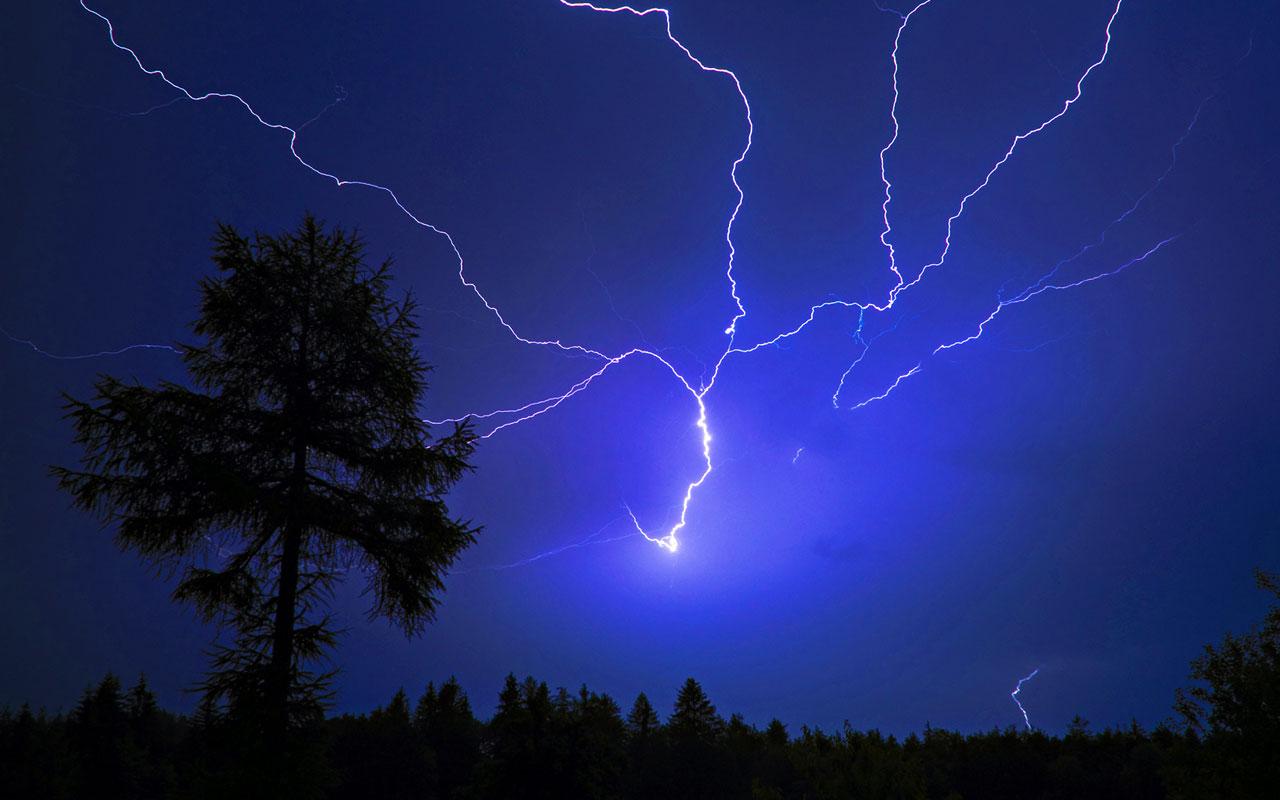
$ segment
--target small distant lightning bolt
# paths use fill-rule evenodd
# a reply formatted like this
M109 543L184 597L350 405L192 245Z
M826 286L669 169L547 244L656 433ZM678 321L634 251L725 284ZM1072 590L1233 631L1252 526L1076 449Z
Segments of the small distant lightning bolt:
M797 448L791 460L791 464L794 465L796 464L800 456L806 448L802 447Z
M1011 697L1017 706L1023 717L1027 730L1034 730L1034 726L1030 723L1028 713L1018 697L1024 683L1028 682L1037 675L1039 670L1037 668L1025 677L1018 680L1016 686L1011 693Z

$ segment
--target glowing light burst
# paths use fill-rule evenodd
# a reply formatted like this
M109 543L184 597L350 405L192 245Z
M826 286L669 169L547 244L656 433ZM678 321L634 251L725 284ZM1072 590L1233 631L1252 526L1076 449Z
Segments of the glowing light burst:
M1038 674L1038 667L1025 677L1018 680L1016 685L1010 695L1024 718L1024 722L1028 730L1034 730L1034 726L1030 723L1028 713L1018 697L1024 683L1028 682Z
M912 20L933 2L924 0L905 13L882 8L900 18L890 51L892 100L888 111L893 133L878 154L883 191L881 241L896 281L882 303L833 299L814 304L800 323L748 347L735 344L739 323L747 314L734 272L736 254L734 227L747 198L737 174L750 153L755 132L750 102L738 76L728 68L706 64L673 33L670 10L661 7L605 6L592 3L557 0L562 7L605 15L661 18L667 40L699 71L728 79L741 102L745 121L745 142L729 167L729 178L737 198L723 230L728 259L724 271L735 310L722 331L728 339L709 373L694 384L657 350L639 346L614 354L580 343L522 334L468 275L460 246L450 232L415 215L390 187L367 180L345 178L318 167L299 152L299 133L316 118L295 127L268 120L239 94L218 91L194 92L169 77L164 70L147 66L137 52L119 41L112 20L80 0L81 8L105 24L111 45L129 56L142 73L158 78L192 103L220 100L240 105L260 126L287 135L290 155L305 169L339 187L362 187L385 195L412 223L444 239L455 257L458 280L471 291L502 328L517 341L595 360L598 366L564 391L519 405L427 422L443 423L467 420L491 423L480 439L489 439L501 431L540 417L579 395L609 370L638 357L663 365L689 397L698 411L692 425L698 431L703 467L697 477L685 486L677 519L661 534L649 533L629 506L625 510L637 534L673 553L679 548L678 534L686 527L692 498L713 472L712 443L706 400L728 358L771 347L803 331L825 309L858 309L859 315L854 338L863 348L859 356L840 377L831 401L837 408L845 381L875 340L862 337L866 313L889 311L905 291L921 282L930 270L943 266L951 250L953 227L1025 140L1040 134L1064 116L1082 96L1087 78L1107 60L1112 42L1112 27L1124 1L1117 0L1106 22L1101 51L1078 78L1073 92L1054 113L1037 125L1015 135L1000 159L986 172L980 183L962 197L955 211L947 218L941 250L935 260L920 267L909 281L897 261L891 215L893 188L887 162L901 130L897 112L900 95L898 81L900 48ZM1058 270L1096 245L1091 245L1057 265L1029 289L1000 303L970 338L939 346L934 353L975 340L1003 308L1029 300L1045 292L1074 288L1117 273L1149 257L1177 238L1170 236L1136 258L1112 270L1072 282L1053 282ZM884 392L850 406L857 410L887 397L903 382L921 371L922 363L897 378ZM511 565L518 566L568 549L627 537L599 538L602 530L583 540ZM67 358L85 358L142 348L178 350L165 345L134 345L120 350ZM1113 224L1119 224L1140 205L1154 187ZM323 114L346 97L339 86L339 96L319 113ZM41 352L32 342L8 337Z

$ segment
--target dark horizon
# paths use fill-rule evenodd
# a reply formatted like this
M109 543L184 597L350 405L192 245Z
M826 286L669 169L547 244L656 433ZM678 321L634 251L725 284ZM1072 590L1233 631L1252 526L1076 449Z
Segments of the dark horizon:
M583 342L610 355L643 346L662 357L627 360L553 410L482 441L473 474L449 494L450 508L486 527L447 581L439 618L416 640L366 616L358 581L339 588L338 711L366 711L455 674L485 718L507 673L609 693L626 707L640 690L666 710L685 677L696 677L719 708L752 722L917 732L926 724L967 732L1024 725L1010 691L1033 670L1020 695L1036 728L1061 734L1078 713L1097 728L1162 722L1201 647L1258 623L1267 605L1251 571L1280 567L1280 320L1279 219L1280 21L1275 4L1121 3L1099 64L1114 0L1043 10L1009 2L928 5L899 39L899 136L892 140L892 46L902 18L869 2L791 10L712 1L670 5L672 32L704 65L731 70L751 103L752 148L735 173L745 197L733 228L742 349L797 327L816 303L883 301L895 284L882 236L880 154L885 146L895 260L910 277L942 250L947 219L1014 140L1056 114L1088 70L1079 101L1016 149L956 222L946 261L882 313L825 307L801 333L725 361L705 399L714 470L695 491L674 554L635 533L629 512L657 539L681 519L681 497L704 470L694 391L723 353L736 307L726 278L725 226L739 199L729 174L748 134L741 100L726 73L700 71L666 36L662 19L537 2L354 10L344 5L143 9L103 0L119 43L193 93L237 92L268 120L291 126L306 164L392 189L410 212L451 234L477 287L526 338ZM127 683L144 671L165 707L192 710L210 630L168 597L172 587L59 495L47 467L76 459L58 393L84 395L100 372L149 383L186 380L172 348L189 339L216 221L270 233L291 227L304 211L363 232L371 261L396 260L396 291L412 290L421 302L419 350L433 368L422 416L440 419L558 396L599 368L598 358L515 342L459 278L449 241L414 224L385 193L325 180L290 156L288 133L263 128L234 100L190 102L113 46L102 19L69 1L16 10L3 42L6 266L0 309L0 456L1 705L68 709L108 669ZM934 353L968 336L1003 302L979 341Z

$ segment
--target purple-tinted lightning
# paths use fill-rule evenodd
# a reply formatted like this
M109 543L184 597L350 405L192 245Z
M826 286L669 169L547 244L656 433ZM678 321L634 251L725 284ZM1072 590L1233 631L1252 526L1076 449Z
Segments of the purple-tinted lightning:
M745 123L744 143L729 165L728 176L737 196L722 236L728 253L724 273L735 310L727 322L718 326L727 337L723 351L696 384L647 343L612 354L597 348L552 337L521 334L468 275L460 246L448 231L415 215L390 187L370 181L346 178L321 169L299 152L299 133L316 118L293 127L268 120L239 94L215 91L195 92L172 80L165 71L147 66L137 52L119 41L112 20L80 0L81 8L105 24L111 45L129 56L142 73L158 78L190 102L225 100L241 106L261 127L287 134L289 153L303 168L341 188L356 186L382 193L415 225L444 238L454 255L458 280L470 290L501 327L517 341L595 360L593 370L560 393L506 408L429 421L435 423L468 420L487 423L481 440L555 410L588 388L607 371L637 357L662 364L689 397L697 411L691 426L697 429L703 465L697 477L685 486L676 521L659 534L649 533L629 506L625 509L638 535L674 553L679 547L678 535L686 526L693 496L713 472L712 441L706 399L729 357L756 352L800 333L825 309L857 309L859 313L854 339L863 347L857 359L841 375L831 402L838 407L845 380L883 331L869 340L862 335L866 313L889 311L904 292L922 281L930 270L944 265L951 250L953 229L969 207L1026 140L1040 134L1064 116L1082 96L1087 78L1108 59L1112 42L1112 28L1124 0L1117 0L1106 21L1101 51L1077 79L1073 91L1052 114L1038 124L1015 135L1005 151L976 186L961 198L955 211L947 218L940 252L934 260L918 268L908 281L897 261L892 220L893 184L887 162L899 137L899 56L911 22L933 2L924 0L905 12L892 11L899 19L890 51L892 97L888 113L893 132L878 154L882 190L880 239L896 280L882 303L832 299L811 306L806 317L797 325L748 347L735 344L739 323L748 315L735 274L734 229L747 198L738 173L750 153L755 132L750 101L736 73L725 67L708 65L674 34L670 10L660 7L642 8L557 0L562 7L605 15L661 18L666 40L699 70L728 80L740 100ZM974 340L1003 307L1024 302L1046 291L1074 288L1113 275L1151 256L1177 237L1170 237L1113 270L1071 282L1055 282L1056 272L1097 244L1054 266L1038 283L998 305L972 337L935 348L934 353ZM922 363L897 378L884 392L851 406L855 410L888 397L902 382L921 371ZM568 549L626 537L598 538L607 527L586 539L511 565L516 566ZM134 345L116 352L140 348L175 349L164 345ZM1138 209L1152 187L1113 226ZM340 87L338 97L319 113L324 113L346 98ZM42 352L29 341L9 337Z
M1017 706L1023 717L1027 730L1034 730L1034 726L1030 723L1028 713L1018 697L1024 683L1034 678L1038 673L1038 667L1026 676L1018 680L1016 685L1010 695Z

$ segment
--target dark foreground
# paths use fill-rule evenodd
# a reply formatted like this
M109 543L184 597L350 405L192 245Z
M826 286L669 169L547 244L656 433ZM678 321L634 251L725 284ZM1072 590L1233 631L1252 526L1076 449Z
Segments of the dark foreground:
M68 714L51 716L24 708L0 713L0 796L11 798L199 798L287 796L329 798L556 798L948 798L1272 798L1280 796L1276 742L1254 741L1244 736L1134 727L1093 732L1079 719L1062 737L1008 730L966 735L931 728L903 739L847 729L830 734L806 728L791 733L777 720L760 730L735 715L724 721L694 680L687 682L664 722L642 694L625 717L614 699L587 690L550 692L544 682L507 680L492 720L478 721L456 682L431 687L413 704L402 691L373 713L317 719L303 726L290 744L264 742L225 714L205 705L189 718L160 710L143 681L128 691L109 675Z

